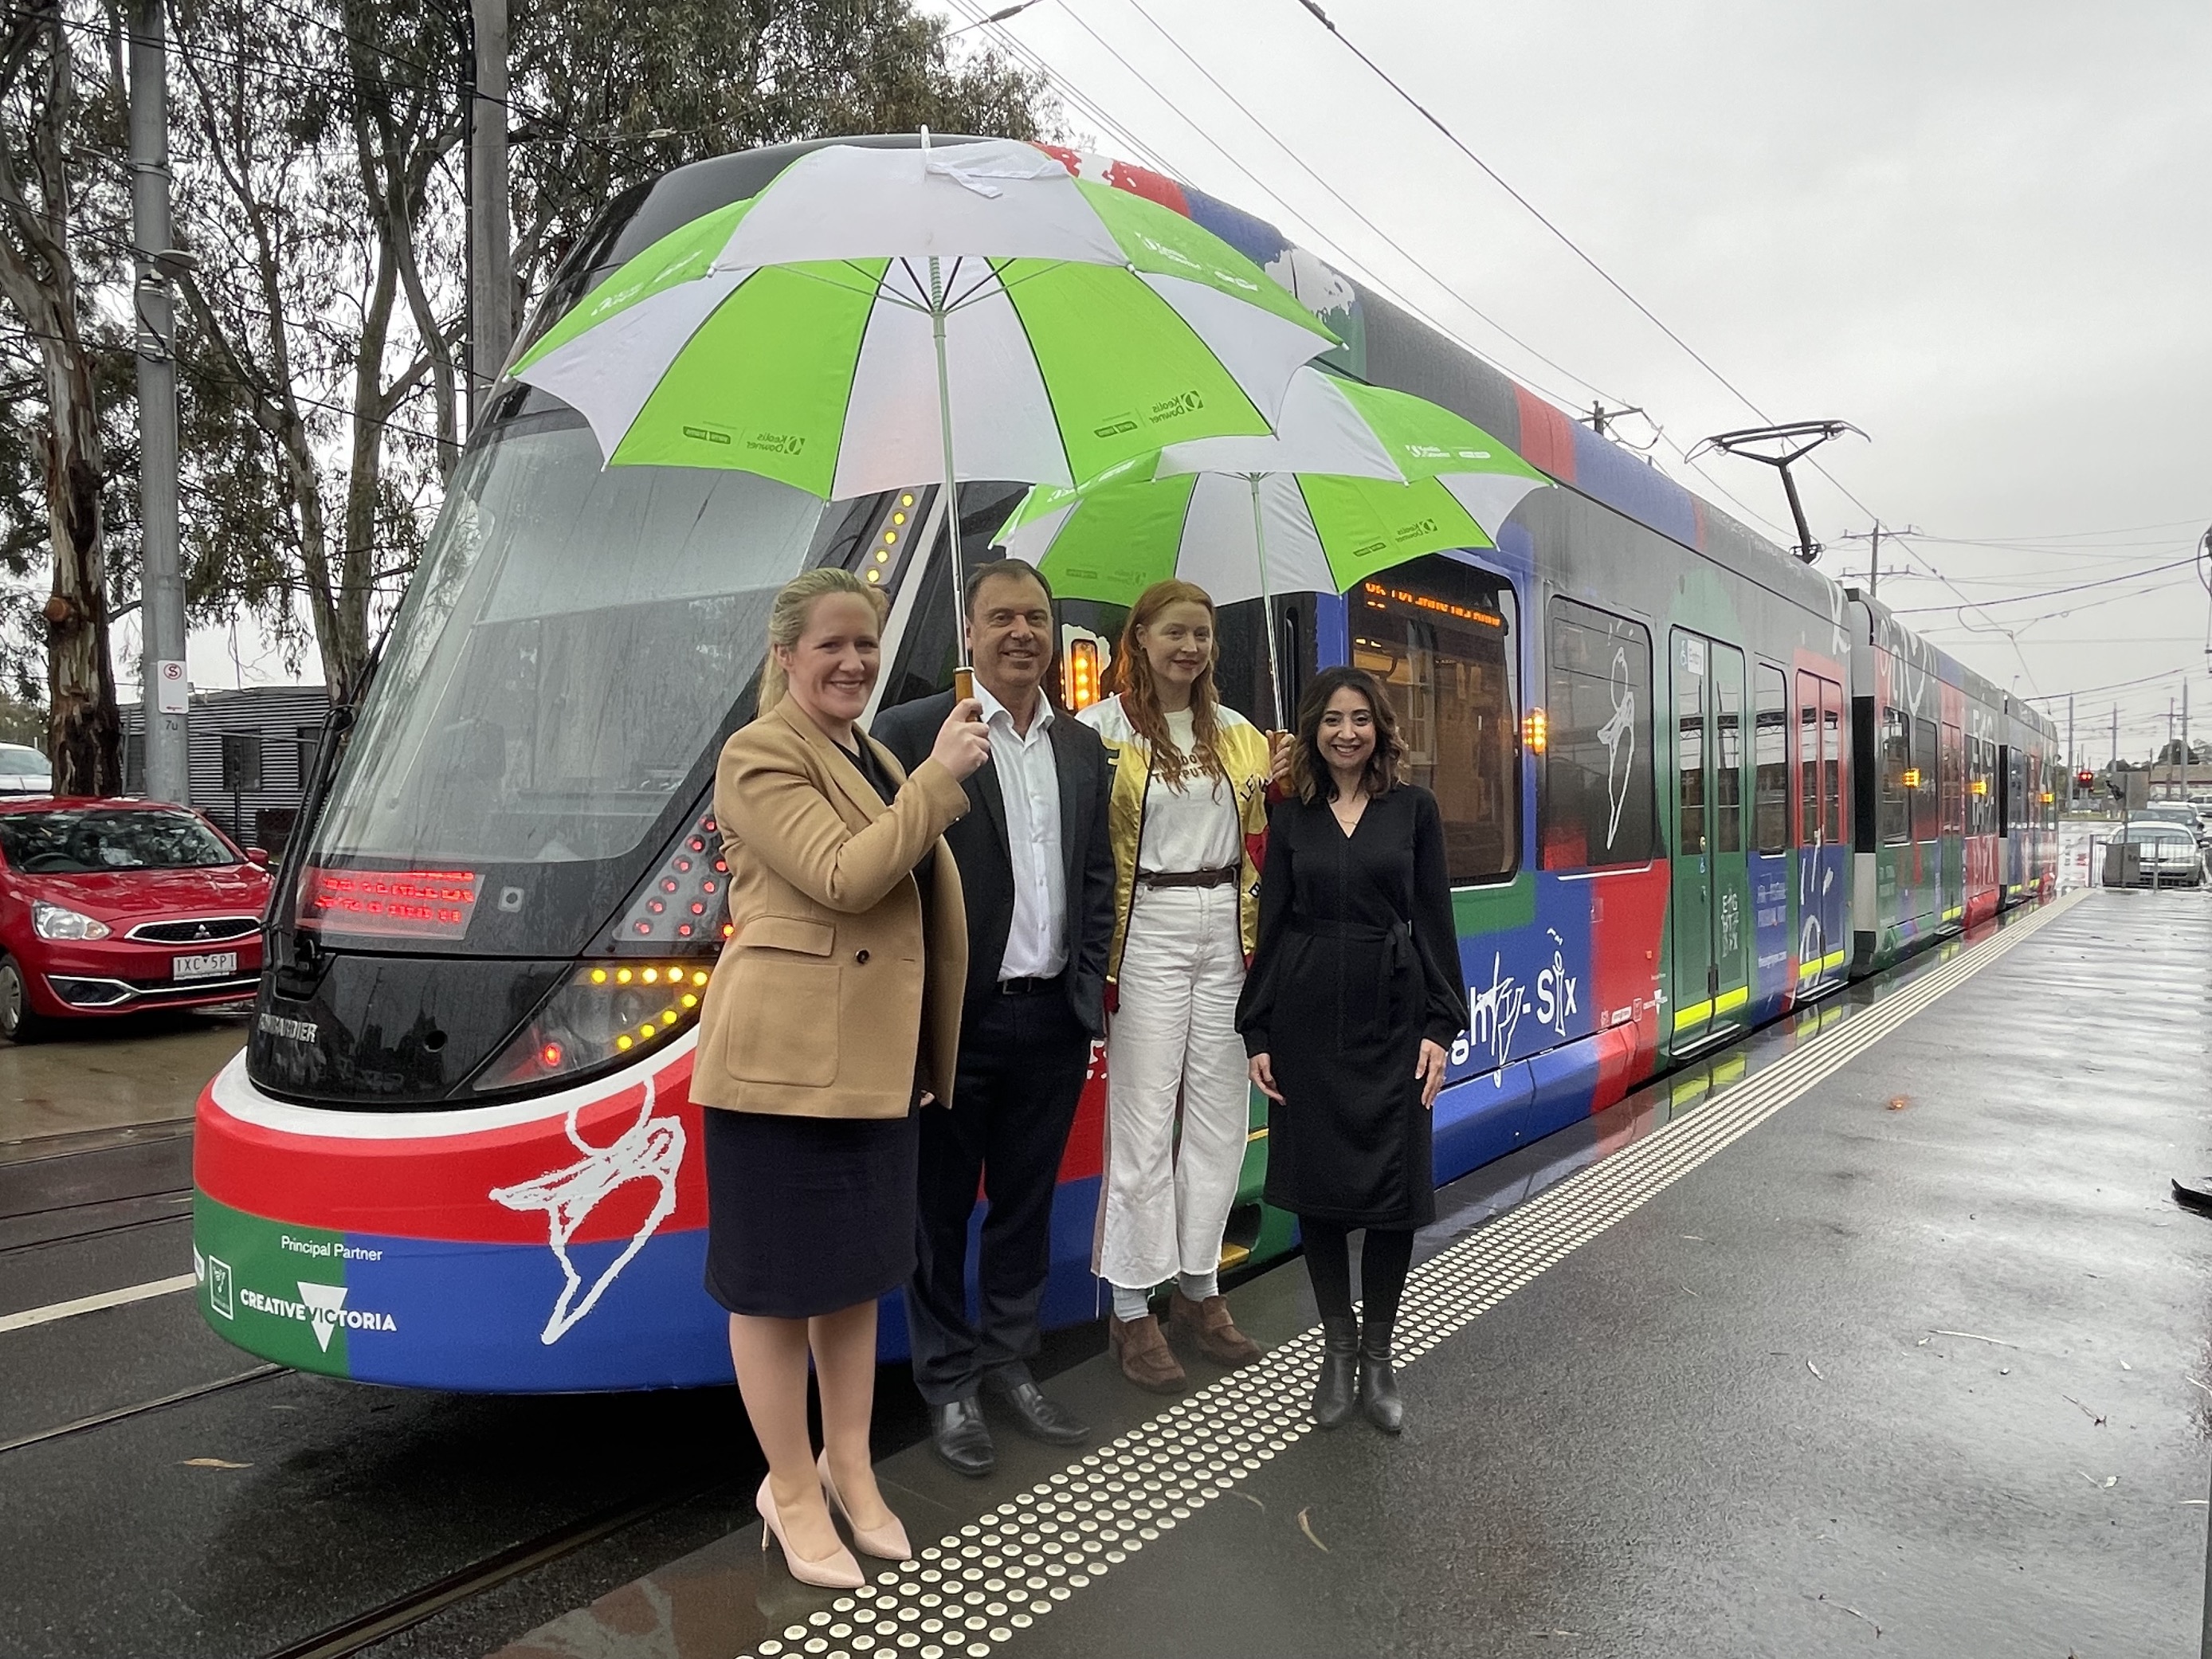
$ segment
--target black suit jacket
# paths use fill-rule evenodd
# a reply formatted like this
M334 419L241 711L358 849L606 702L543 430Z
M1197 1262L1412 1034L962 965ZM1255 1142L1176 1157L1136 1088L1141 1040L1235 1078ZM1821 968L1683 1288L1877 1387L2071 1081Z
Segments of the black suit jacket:
M1106 818L1111 774L1103 745L1093 732L1072 718L1057 713L1048 729L1057 774L1066 914L1067 991L1074 1015L1095 1037L1104 1035L1103 981L1114 920L1115 866ZM1002 789L994 763L988 762L963 783L973 809L945 833L961 875L969 929L968 1000L994 994L1013 914L1013 884ZM950 690L880 712L872 732L909 772L927 757L955 701Z

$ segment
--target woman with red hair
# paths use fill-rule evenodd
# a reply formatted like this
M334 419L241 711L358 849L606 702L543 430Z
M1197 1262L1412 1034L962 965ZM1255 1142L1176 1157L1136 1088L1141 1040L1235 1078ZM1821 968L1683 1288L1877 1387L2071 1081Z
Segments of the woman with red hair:
M1267 821L1271 750L1266 735L1218 699L1216 610L1203 588L1173 580L1148 587L1129 614L1114 664L1121 690L1079 715L1103 740L1115 770L1108 811L1117 875L1115 927L1109 959L1107 1156L1095 1269L1112 1286L1111 1347L1127 1377L1153 1393L1179 1393L1187 1378L1150 1306L1152 1291L1172 1279L1169 1325L1217 1364L1242 1365L1260 1352L1235 1326L1216 1279L1224 1237L1248 1138L1248 1076L1235 1015L1257 927L1258 853Z

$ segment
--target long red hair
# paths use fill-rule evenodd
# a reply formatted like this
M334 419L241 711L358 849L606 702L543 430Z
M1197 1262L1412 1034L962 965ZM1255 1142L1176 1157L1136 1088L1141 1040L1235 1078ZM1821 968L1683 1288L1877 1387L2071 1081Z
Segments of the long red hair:
M1213 674L1218 657L1218 624L1215 605L1204 589L1186 580L1169 580L1153 584L1140 594L1126 620L1114 664L1117 688L1130 723L1151 747L1151 770L1172 787L1190 773L1225 780L1226 770L1218 753L1218 701ZM1191 687L1194 753L1186 757L1171 738L1148 659L1137 635L1167 608L1179 603L1194 603L1205 610L1216 634L1212 653Z

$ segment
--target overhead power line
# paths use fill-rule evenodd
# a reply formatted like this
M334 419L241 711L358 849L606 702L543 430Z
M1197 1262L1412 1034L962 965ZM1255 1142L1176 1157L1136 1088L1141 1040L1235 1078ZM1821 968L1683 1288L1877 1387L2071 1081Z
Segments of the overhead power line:
M1625 286L1529 199L1524 196L1341 30L1315 0L1297 0L1299 3L1370 71L1574 254L1584 264L1761 420L1771 423L1773 417Z

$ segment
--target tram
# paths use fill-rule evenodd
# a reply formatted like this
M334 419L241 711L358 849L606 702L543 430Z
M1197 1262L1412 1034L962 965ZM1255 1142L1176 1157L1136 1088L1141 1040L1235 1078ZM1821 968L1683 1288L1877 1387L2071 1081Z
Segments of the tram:
M711 785L720 741L750 716L770 595L796 569L830 562L864 570L892 597L879 698L894 704L949 684L957 615L948 544L981 556L1021 489L968 485L954 526L930 486L831 504L741 472L605 466L582 417L543 392L507 385L474 433L361 707L334 713L310 801L283 865L249 1046L202 1093L195 1149L195 1262L203 1316L230 1342L286 1364L377 1383L488 1392L609 1389L727 1382L725 1316L702 1289L706 1216L699 1110L687 1097L698 997L726 930ZM2055 867L2056 735L2048 722L1907 630L1876 600L1842 588L1235 208L1128 164L1054 149L1069 167L1185 212L1255 259L1335 331L1334 368L1457 410L1546 473L1490 549L1425 557L1338 596L1295 596L1224 611L1219 684L1249 715L1270 707L1266 629L1275 629L1288 698L1322 665L1353 661L1382 677L1397 705L1412 776L1434 791L1444 818L1470 1017L1435 1109L1436 1176L1443 1182L1606 1107L1661 1071L2008 906L2049 893ZM755 193L807 146L781 146L685 166L617 199L559 272L531 328L539 333L626 258L696 215ZM1063 1326L1099 1315L1088 1256L1100 1175L1103 1088L1095 1070L1061 1170L1045 1319ZM1258 1097L1226 1264L1261 1261L1292 1246L1293 1224L1262 1204L1267 1103ZM1120 611L1074 601L1060 606L1064 701L1080 705L1119 630ZM904 1352L896 1297L881 1322L885 1358Z

